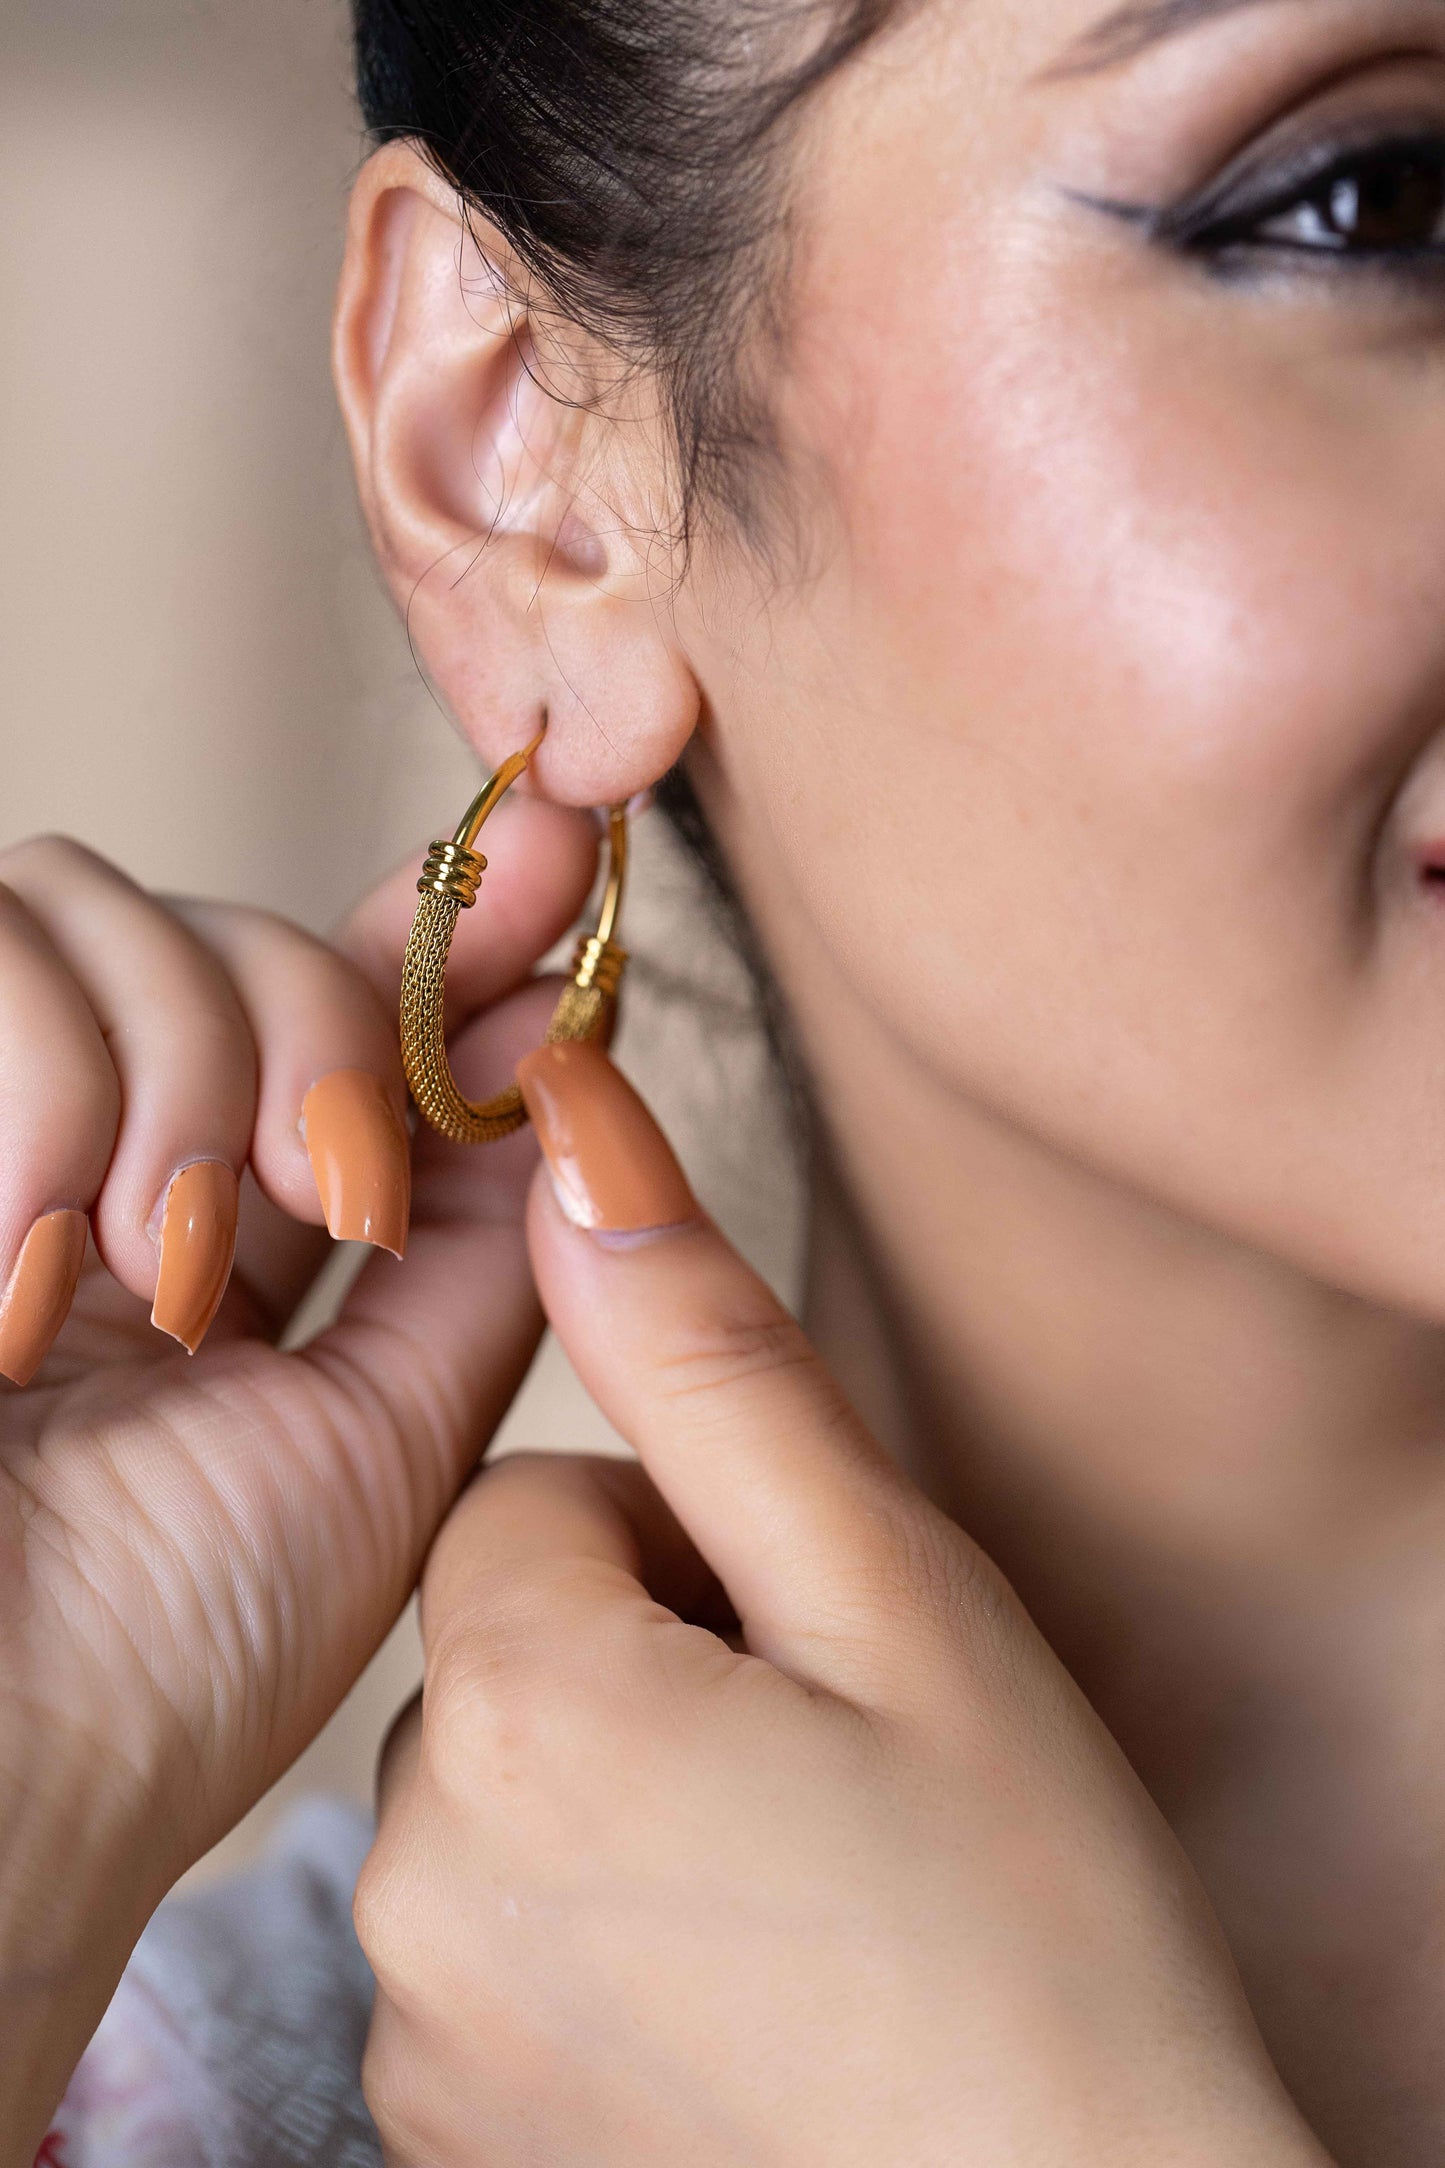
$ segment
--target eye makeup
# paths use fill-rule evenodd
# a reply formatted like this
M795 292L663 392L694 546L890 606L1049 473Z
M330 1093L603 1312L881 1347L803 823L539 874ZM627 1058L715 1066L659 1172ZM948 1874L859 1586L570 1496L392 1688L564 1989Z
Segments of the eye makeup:
M1252 159L1244 171L1231 171L1196 198L1151 215L1149 225L1152 237L1186 251L1219 255L1253 250L1324 254L1336 259L1396 259L1438 255L1445 246L1445 122L1427 128L1421 126L1382 137L1377 128L1362 133L1354 143L1336 136L1304 147L1293 157Z
M1408 277L1445 273L1445 65L1433 54L1412 64L1394 60L1387 69L1371 68L1259 133L1201 185L1164 204L1132 203L1076 193L1076 201L1138 227L1152 241L1226 274L1285 269L1335 273L1363 268Z

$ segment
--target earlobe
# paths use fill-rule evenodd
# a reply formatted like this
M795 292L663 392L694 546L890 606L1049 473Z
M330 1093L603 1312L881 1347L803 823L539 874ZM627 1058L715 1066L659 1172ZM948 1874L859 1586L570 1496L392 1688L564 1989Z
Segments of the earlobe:
M677 761L697 722L699 691L664 614L652 540L624 509L648 494L621 465L622 428L587 399L586 337L548 315L544 366L502 242L490 260L450 191L414 149L394 144L374 156L356 186L336 318L335 369L364 506L383 568L434 683L485 764L493 765L531 738L542 713L550 725L535 776L548 797L574 805L616 802L650 786ZM629 460L648 457L635 429L626 436Z

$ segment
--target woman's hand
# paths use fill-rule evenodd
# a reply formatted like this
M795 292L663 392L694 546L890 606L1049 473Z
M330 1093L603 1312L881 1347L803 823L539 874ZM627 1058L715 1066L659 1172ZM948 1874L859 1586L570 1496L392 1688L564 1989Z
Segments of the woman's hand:
M1270 2069L1216 1925L1184 1857L1120 1754L988 1560L901 1477L852 1414L797 1327L703 1218L651 1120L603 1055L588 1047L530 1056L521 1073L556 1179L535 1189L529 1237L548 1313L588 1387L643 1463L506 1460L480 1478L438 1540L423 1587L428 1676L422 1708L397 1727L384 1770L382 1828L358 1898L359 1931L381 1982L366 2084L393 2168L504 2168L527 2163L956 2168L961 2164L1318 2163L1323 2159Z
M412 1169L394 1017L400 958L415 900L414 878L398 877L357 914L340 955L267 915L210 905L162 904L77 845L45 841L0 858L0 1371L30 1388L0 1391L0 2160L25 2164L151 1910L176 1877L247 1810L329 1717L407 1601L427 1545L530 1363L541 1324L520 1224L533 1154L526 1141L471 1155L419 1138L408 1262L372 1262L335 1328L295 1355L275 1343L324 1254L323 1203L335 1234L406 1248ZM596 863L590 822L524 803L457 952L458 1023L524 985L535 957L575 918ZM548 997L527 992L463 1031L456 1054L463 1079L491 1089L541 1031ZM256 1184L228 1294L239 1180L248 1167Z

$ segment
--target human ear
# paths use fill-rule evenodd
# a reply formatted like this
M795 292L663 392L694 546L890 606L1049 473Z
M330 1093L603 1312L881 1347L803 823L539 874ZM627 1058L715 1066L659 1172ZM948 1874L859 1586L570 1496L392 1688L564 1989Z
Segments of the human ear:
M654 784L678 760L698 721L700 693L668 620L656 518L648 501L662 466L645 425L599 407L586 336L526 303L527 288L497 235L465 218L455 192L409 144L390 144L370 158L355 187L335 323L334 366L366 516L387 579L435 685L484 761L492 765L533 738L544 715L548 736L534 766L541 789L560 804L617 803Z

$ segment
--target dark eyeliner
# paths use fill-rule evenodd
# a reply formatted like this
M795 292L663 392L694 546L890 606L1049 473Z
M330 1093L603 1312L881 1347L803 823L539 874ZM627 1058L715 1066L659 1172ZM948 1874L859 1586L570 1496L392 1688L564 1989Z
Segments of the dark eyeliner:
M1435 168L1445 181L1445 129L1437 118L1383 131L1380 122L1301 147L1293 155L1258 151L1236 161L1206 187L1162 207L1076 194L1075 201L1138 228L1152 241L1183 254L1230 268L1284 258L1325 271L1348 265L1352 270L1387 269L1436 271L1445 266L1445 243L1412 247L1312 243L1260 232L1261 227L1310 202L1333 184L1394 159Z
M1394 160L1432 166L1445 176L1445 134L1438 125L1347 142L1316 144L1284 164L1260 161L1243 171L1232 171L1199 195L1153 213L1148 222L1152 238L1190 253L1250 248L1360 262L1439 255L1438 244L1415 249L1330 246L1259 235L1260 228L1361 171Z

